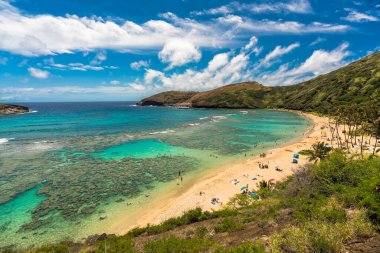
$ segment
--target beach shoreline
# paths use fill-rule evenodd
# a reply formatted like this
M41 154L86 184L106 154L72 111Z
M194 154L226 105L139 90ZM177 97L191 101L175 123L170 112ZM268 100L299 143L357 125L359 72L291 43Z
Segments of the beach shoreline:
M322 136L320 128L327 125L328 119L325 117L320 117L309 113L295 112L304 117L311 123L310 127L298 138L289 141L284 144L280 144L276 147L265 151L267 157L254 156L227 164L206 172L190 184L184 183L182 192L176 191L166 193L161 196L159 192L150 198L151 202L142 209L137 211L134 215L121 214L117 223L109 226L106 232L121 235L126 233L134 228L160 223L170 218L176 217L191 209L199 207L206 211L212 211L221 209L232 197L241 192L240 188L248 184L250 190L257 189L256 184L260 181L274 179L277 181L283 180L308 162L307 157L301 156L298 160L299 164L292 164L293 154L305 149L310 149L312 144L318 141L326 141L327 138ZM259 169L259 163L264 164L268 164L269 169ZM214 204L210 203L213 198L219 198L219 203ZM230 184L233 179L239 180L238 184ZM275 170L276 165L283 170L280 172Z

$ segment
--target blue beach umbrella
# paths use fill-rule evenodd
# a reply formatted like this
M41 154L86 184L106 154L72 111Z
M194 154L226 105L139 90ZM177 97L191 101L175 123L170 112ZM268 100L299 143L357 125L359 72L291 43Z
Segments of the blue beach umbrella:
M242 186L240 190L244 190L248 187L244 186L243 187Z

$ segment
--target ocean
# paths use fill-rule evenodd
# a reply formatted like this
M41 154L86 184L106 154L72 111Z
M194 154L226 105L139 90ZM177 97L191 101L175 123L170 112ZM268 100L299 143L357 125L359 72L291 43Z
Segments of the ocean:
M134 102L88 102L84 103L22 103L33 111L27 114L0 116L0 247L10 246L23 247L34 246L66 239L81 240L93 234L107 232L120 216L137 218L136 214L132 215L135 208L149 202L152 197L159 198L159 192L164 192L168 185L181 187L181 183L197 179L201 174L225 164L253 155L301 137L311 123L296 113L268 110L187 109L163 107L136 107Z

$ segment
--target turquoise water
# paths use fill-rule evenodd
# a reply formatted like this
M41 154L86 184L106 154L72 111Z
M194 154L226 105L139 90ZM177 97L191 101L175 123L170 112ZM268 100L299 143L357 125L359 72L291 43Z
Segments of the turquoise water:
M264 150L278 146L302 135L309 125L308 121L294 113L265 110L205 110L147 107L137 107L127 102L102 103L41 103L27 104L35 113L0 117L0 219L0 247L8 246L25 247L63 239L80 240L94 233L101 233L105 223L101 217L111 221L117 208L141 205L133 199L140 196L148 196L170 182L178 182L181 176L185 181L208 169L213 169L216 165L244 158L245 154L254 155Z
M31 210L32 210L39 205L39 203L45 199L45 197L41 195L37 195L38 190L44 186L39 185L31 189L26 191L17 196L12 200L0 205L0 233L4 233L9 234L13 233L16 234L23 224L26 224L32 220Z
M160 156L176 156L184 154L186 149L169 145L166 143L158 141L154 139L144 139L142 140L132 141L119 145L111 147L106 149L101 152L92 154L93 156L101 158L107 160L113 160L122 159L126 157L141 158L152 158Z

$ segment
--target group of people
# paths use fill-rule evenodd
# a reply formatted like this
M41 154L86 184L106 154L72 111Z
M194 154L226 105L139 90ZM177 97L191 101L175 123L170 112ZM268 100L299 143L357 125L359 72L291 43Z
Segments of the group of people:
M248 194L249 190L249 186L248 183L242 193L243 194Z
M267 164L263 164L259 163L259 168L262 169L268 169L269 167L269 165Z

